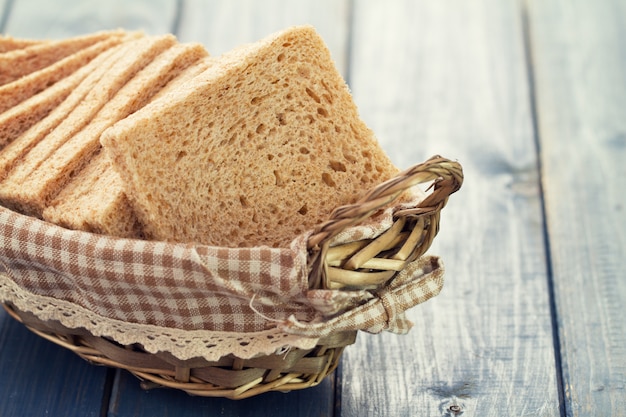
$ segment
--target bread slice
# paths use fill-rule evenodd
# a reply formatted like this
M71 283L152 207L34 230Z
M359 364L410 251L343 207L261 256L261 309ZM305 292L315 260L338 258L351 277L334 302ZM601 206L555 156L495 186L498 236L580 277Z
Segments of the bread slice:
M143 238L143 230L127 198L123 182L118 173L112 169L110 160L100 152L87 166L66 185L43 212L43 219L70 229L79 230L126 238ZM158 92L153 99L157 99L161 96L178 88L206 69L211 65L212 59L208 57L198 61L185 70Z
M117 192L122 186L120 177L111 167L110 160L100 151L94 156L89 164L60 192L51 205L44 210L43 219L66 228L125 238L142 238L142 228L124 192Z
M127 186L127 193L149 238L232 247L267 245L285 247L298 234L327 219L334 207L355 201L363 191L397 174L397 170L377 142L372 132L360 118L347 86L334 65L327 47L312 27L303 26L288 29L258 42L226 54L192 83L152 103L105 131L101 138L105 150Z
M121 38L111 38L83 50L67 58L72 60L72 66L80 66L78 69L39 93L27 98L43 81L43 77L38 79L30 79L32 74L7 85L0 87L0 103L13 106L0 113L0 149L1 149L49 114L52 110L61 104L87 75L96 69L98 65L86 65L93 59L105 51L122 42Z
M120 31L103 31L97 33L74 37L66 39L34 44L25 48L14 50L0 54L0 85L6 84L52 64L63 58L95 43L108 38L113 35L122 33Z
M122 42L123 37L121 36L113 36L81 50L58 61L51 65L27 75L13 82L0 86L0 113L15 106L25 100L50 87L57 82L71 74L81 67L85 65L95 57L104 51Z
M193 81L193 79L205 71L216 62L216 58L208 55L208 51L205 56L181 71L170 81L150 99L150 102L159 100L163 97L174 92Z
M11 51L25 48L29 46L46 42L46 41L30 39L18 39L11 36L0 35L0 53L8 52Z
M85 98L94 88L96 84L112 65L120 59L127 50L127 46L123 44L106 51L82 68L74 76L85 77L65 100L48 115L19 136L7 143L0 151L0 194L3 190L2 182L12 170L14 166L19 165L23 157L41 142L45 136L49 142L56 140L63 141L65 134L69 135L81 128L86 121L81 120L71 113L79 104L83 103Z
M100 147L99 137L106 128L137 110L147 103L154 94L183 69L207 54L205 49L199 44L175 44L175 38L171 35L144 38L125 58L115 64L93 91L104 91L110 79L129 80L122 88L106 102L90 122L80 131L67 140L45 158L41 159L32 159L28 153L29 164L19 166L35 168L29 172L21 170L21 175L11 175L1 184L3 188L1 195L3 202L20 212L33 216L41 217L44 209L68 181L85 166Z

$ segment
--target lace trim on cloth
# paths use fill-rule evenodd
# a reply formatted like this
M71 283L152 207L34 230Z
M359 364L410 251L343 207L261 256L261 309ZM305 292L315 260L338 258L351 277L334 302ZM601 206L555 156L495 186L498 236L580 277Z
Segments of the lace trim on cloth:
M410 264L384 290L372 295L368 301L330 319L317 322L302 322L292 316L285 320L276 320L276 327L264 331L244 333L198 330L184 330L145 324L131 323L103 317L73 303L28 292L12 281L9 270L0 271L0 301L11 303L20 310L34 314L41 321L57 321L67 328L84 328L94 336L110 338L123 345L140 344L149 353L168 352L182 360L201 357L212 362L230 353L245 360L260 355L267 355L293 348L312 349L320 339L339 332L361 330L372 333L387 331L405 335L413 325L405 316L406 310L437 295L443 286L444 267L436 256L426 256ZM312 292L312 299L318 293Z
M108 337L123 345L140 344L148 353L168 352L179 359L184 360L195 358L203 358L208 361L216 361L225 356L232 354L245 360L260 355L279 354L292 348L313 349L320 338L290 334L276 328L265 331L250 333L241 333L198 330L182 330L151 325L130 323L103 317L73 303L53 298L29 293L14 283L6 273L0 272L0 300L11 303L21 311L32 313L42 321L57 321L69 329L84 328L93 335L99 337Z
M362 290L308 289L307 233L296 237L289 248L228 248L123 239L69 230L0 207L0 302L10 303L20 311L32 315L35 324L63 334L70 328L89 337L105 337L123 345L140 344L149 353L168 352L182 360L199 357L212 361L229 354L245 359L291 348L310 349L322 338L338 333L361 330L372 333L386 331L403 334L413 326L405 317L406 310L437 295L442 288L444 269L437 256L424 256L408 265L380 290ZM363 223L346 229L333 238L332 244L378 236L391 226L394 210L417 205L423 196L416 192L402 205L387 208Z
M100 316L125 322L181 329L244 333L263 331L292 316L302 322L318 321L352 306L368 300L371 296L365 291L343 294L335 290L316 290L314 298L308 287L307 242L310 231L295 238L289 248L254 247L250 248L226 248L189 244L179 244L118 238L70 230L0 207L0 259L11 278L21 288L31 293L66 301L80 306ZM360 226L351 227L339 234L334 241L373 238L390 228L394 210L400 207L389 207ZM408 206L416 206L423 196L415 194Z

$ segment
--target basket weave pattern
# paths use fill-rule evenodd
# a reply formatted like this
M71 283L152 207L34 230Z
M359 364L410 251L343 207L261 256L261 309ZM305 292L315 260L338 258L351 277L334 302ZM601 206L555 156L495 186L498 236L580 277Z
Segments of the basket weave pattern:
M93 363L128 369L144 381L145 388L156 385L180 389L196 395L242 398L273 390L287 391L315 385L336 368L343 349L354 341L358 329L374 333L386 330L404 334L410 327L403 311L437 294L443 283L443 269L438 258L424 255L439 230L439 215L449 196L460 188L463 178L460 164L435 156L373 189L355 204L338 208L327 222L295 240L290 249L253 248L245 250L203 247L112 239L113 244L105 238L65 230L2 210L4 250L0 255L0 299L9 313L39 335L75 352ZM407 189L430 182L429 194L416 204L396 202ZM165 273L158 258L169 267L179 262L177 273ZM197 341L206 351L187 349ZM185 340L174 334L174 329L183 329ZM135 341L137 328L146 338ZM33 299L39 303L39 309L32 306ZM108 326L100 327L101 316ZM89 252L87 259L75 258Z

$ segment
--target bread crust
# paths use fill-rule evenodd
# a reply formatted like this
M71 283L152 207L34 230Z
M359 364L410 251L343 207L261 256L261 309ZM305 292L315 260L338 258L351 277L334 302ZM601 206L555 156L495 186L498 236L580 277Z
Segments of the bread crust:
M86 231L120 237L131 238L144 238L143 229L126 196L124 183L116 171L111 168L111 162L99 151L97 155L91 159L86 167L68 183L43 212L44 219L70 229ZM206 56L206 51L195 45L188 45L190 57L202 58L183 69L189 62L172 55L172 59L176 60L178 67L171 72L173 79L154 95L153 100L179 87L207 68L211 63L211 59Z
M334 207L355 201L362 191L395 175L397 171L359 115L346 84L337 70L323 41L311 26L291 28L226 54L190 84L154 102L108 129L101 137L105 150L124 181L130 200L150 238L172 241L189 241L218 246L287 246L296 235L327 219Z
M24 122L30 128L6 139L6 146L0 150L0 204L69 228L122 237L143 238L231 247L262 246L287 247L298 234L306 232L327 219L336 207L353 202L364 192L399 172L379 145L373 133L360 118L348 87L338 71L323 40L310 25L286 29L252 44L243 46L214 59L200 45L178 44L174 36L153 37L138 35L106 50L68 77L55 73L64 60L39 71L58 81L30 99L7 93L17 104L0 115L0 134L4 115L12 113L14 123L28 111L47 113ZM30 79L42 82L36 72ZM44 43L24 47L22 52ZM73 57L88 53L83 49Z
M82 171L65 187L61 191L55 199L43 212L43 219L69 229L126 238L143 238L142 228L123 190L123 184L121 179L115 171L111 169L110 163L103 153L98 153Z
M58 135L45 137L35 148L29 152L2 183L0 197L5 204L29 215L41 217L44 209L62 188L89 160L99 149L99 137L103 130L116 121L142 106L154 88L159 88L162 76L168 75L159 73L152 79L150 74L135 83L135 76L153 61L156 56L174 45L176 41L174 35L165 35L132 40L125 45L119 60L115 62L64 122L67 129L54 129ZM153 81L156 85L144 85Z
M43 91L76 71L104 51L122 42L123 38L122 34L112 34L111 36L76 52L58 61L51 65L29 74L10 83L0 86L0 113L15 106L33 96Z
M46 40L24 39L19 38L15 38L11 36L4 35L0 35L0 53L3 53L16 50L22 49L32 45L41 44L47 42Z
M63 141L66 136L56 134L63 130L67 136L81 127L76 120L72 120L71 116L72 112L82 101L121 53L123 45L119 45L105 51L71 77L77 77L82 79L77 86L61 104L55 108L45 117L18 136L6 138L7 142L0 152L0 195L4 192L6 185L4 181L14 168L20 164L26 154L39 145L44 138ZM0 196L0 203L3 198Z
M88 74L90 69L86 68L89 62L107 50L122 42L123 37L112 37L82 50L46 68L31 74L9 84L0 87L0 149L18 137L26 130L45 117L55 108L60 105Z
M31 73L51 65L61 59L93 44L108 38L113 35L121 33L121 31L102 31L82 36L78 36L66 39L37 43L21 48L16 49L0 54L0 86L9 83Z

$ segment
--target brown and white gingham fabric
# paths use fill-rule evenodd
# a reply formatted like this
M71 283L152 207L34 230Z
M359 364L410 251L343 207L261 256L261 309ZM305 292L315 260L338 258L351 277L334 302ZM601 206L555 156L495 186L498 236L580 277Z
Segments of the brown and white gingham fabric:
M0 207L0 261L5 275L28 293L70 302L102 317L129 323L178 329L244 333L257 332L279 327L288 332L310 337L319 337L340 330L390 331L404 333L411 326L402 313L407 309L437 294L443 283L443 269L435 257L426 257L410 266L387 288L379 294L362 291L308 290L306 235L299 236L288 249L263 247L243 249L220 248L189 244L177 244L114 238L61 228L33 218L21 215Z
M344 313L320 323L301 323L293 316L285 323L281 324L280 328L287 332L309 337L325 337L337 332L355 330L364 330L370 333L380 333L384 330L405 335L413 325L404 314L406 310L435 296L439 293L443 285L444 270L440 260L433 256L426 256L406 266L389 285L372 297L366 303L358 305Z

